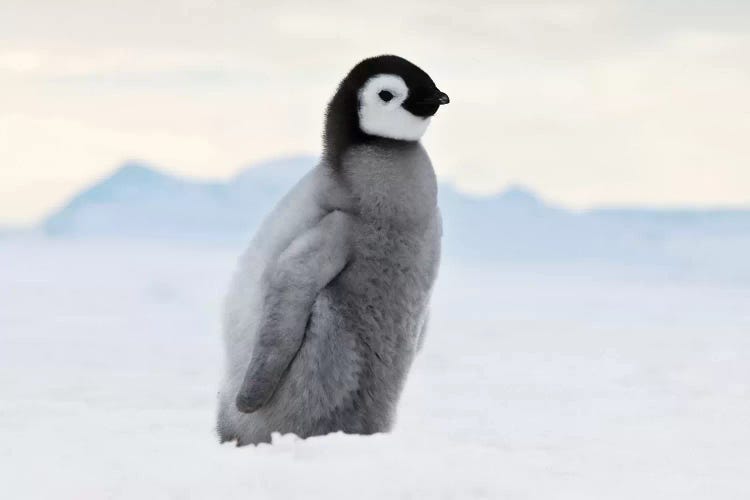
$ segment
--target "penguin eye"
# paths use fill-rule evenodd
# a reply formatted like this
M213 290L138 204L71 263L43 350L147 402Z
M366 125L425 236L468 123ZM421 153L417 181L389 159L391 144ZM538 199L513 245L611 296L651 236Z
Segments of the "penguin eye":
M388 102L393 99L394 95L389 91L387 90L383 90L378 93L378 95L382 101L383 100L384 102Z

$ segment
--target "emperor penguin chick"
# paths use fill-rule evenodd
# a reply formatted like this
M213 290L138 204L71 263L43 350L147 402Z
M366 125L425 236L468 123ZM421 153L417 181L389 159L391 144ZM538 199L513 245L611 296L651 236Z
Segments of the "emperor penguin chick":
M220 392L217 430L222 442L235 440L240 445L270 441L271 432L292 433L305 437L338 431L366 435L390 430L405 379L422 341L427 322L428 303L439 265L441 228L435 175L429 158L419 141L440 106L449 102L427 73L401 57L386 55L366 59L355 66L340 84L326 111L323 158L281 201L267 217L240 260L226 303L224 321L226 372Z

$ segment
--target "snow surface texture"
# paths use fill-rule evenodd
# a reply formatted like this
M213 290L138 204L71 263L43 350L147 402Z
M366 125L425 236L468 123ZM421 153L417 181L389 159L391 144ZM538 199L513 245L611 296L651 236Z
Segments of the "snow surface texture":
M239 247L144 243L119 246L104 243L7 241L0 243L0 469L2 498L129 499L171 498L390 499L750 499L750 286L722 281L686 281L633 268L487 266L472 268L446 261L437 284L428 340L411 373L394 433L367 437L336 434L302 441L292 436L279 436L272 445L240 448L219 445L213 432L215 397L220 372L219 307Z

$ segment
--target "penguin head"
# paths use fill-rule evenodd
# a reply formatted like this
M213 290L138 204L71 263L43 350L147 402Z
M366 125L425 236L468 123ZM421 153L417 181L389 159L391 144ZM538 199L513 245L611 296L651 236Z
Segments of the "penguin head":
M324 140L327 154L340 155L346 147L380 138L389 140L413 142L420 139L440 106L449 102L448 96L439 90L429 75L417 66L403 58L392 55L384 55L363 60L352 69L340 84L327 109Z

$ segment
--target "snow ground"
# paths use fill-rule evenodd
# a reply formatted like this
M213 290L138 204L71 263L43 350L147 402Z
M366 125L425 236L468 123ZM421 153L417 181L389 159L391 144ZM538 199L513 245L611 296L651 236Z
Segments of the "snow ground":
M147 498L566 499L750 499L750 285L681 281L636 270L493 267L471 269L455 263L445 263L434 298L431 327L425 349L415 365L400 407L400 417L394 434L367 437L335 435L302 440L282 435L273 445L239 448L219 445L213 433L214 401L220 369L219 307L238 249L184 245L14 242L0 242L0 494L4 498Z

